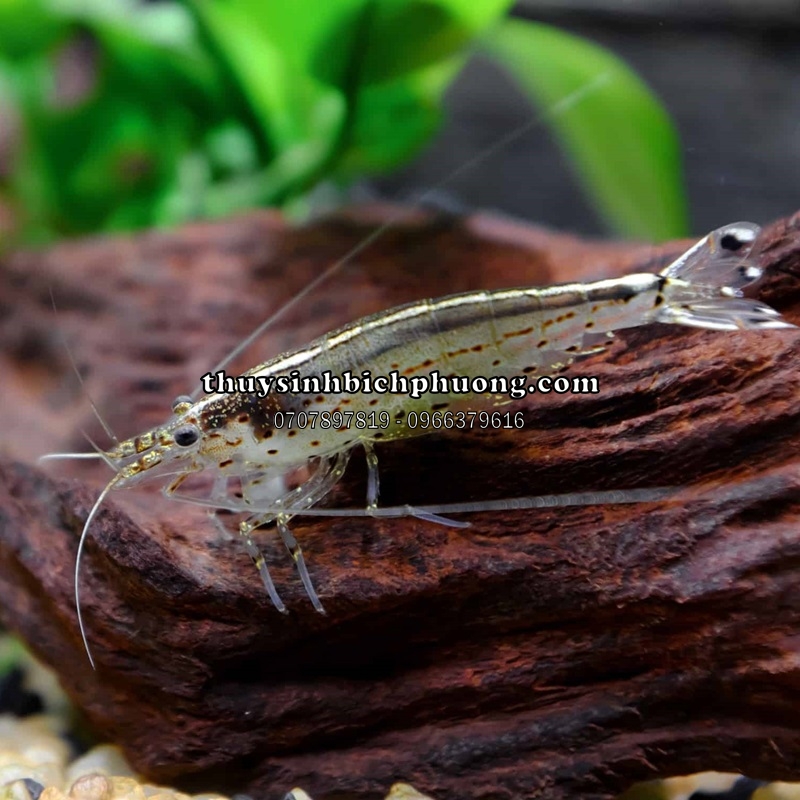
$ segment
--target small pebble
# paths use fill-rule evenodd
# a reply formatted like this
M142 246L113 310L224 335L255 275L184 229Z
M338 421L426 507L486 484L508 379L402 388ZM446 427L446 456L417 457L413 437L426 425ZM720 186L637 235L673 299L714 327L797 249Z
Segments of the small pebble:
M139 782L133 778L125 777L115 777L111 779L113 786L113 796L115 800L145 800L145 794L143 788Z
M44 788L40 783L29 778L24 778L4 784L0 789L0 797L3 800L38 800Z
M31 778L22 779L27 789L30 800L39 800L40 797L44 789L44 786Z
M136 777L135 773L130 766L119 748L112 745L101 745L93 748L75 760L65 770L65 783L72 784L82 776L94 773L99 773L109 777Z
M0 715L0 785L13 780L29 777L45 786L63 784L63 771L72 754L69 745L60 737L61 725L48 716L36 716L19 719L9 715ZM26 766L32 767L34 771L25 771ZM14 766L21 767L23 771L15 770Z
M165 789L162 787L144 787L148 800L189 800L189 796L169 789ZM152 794L147 793L150 788L157 790Z
M75 800L111 800L113 787L111 781L107 776L97 773L90 773L79 778L70 786L69 795Z
M40 800L68 800L67 795L62 790L55 786L50 785L45 788L40 797Z
M37 764L17 753L13 753L3 750L0 754L0 785L5 786L17 782L22 783L27 779L42 786L55 785L61 785L63 772L58 766L50 764ZM20 786L15 791L24 793L28 790Z
M284 800L311 800L310 796L303 790L299 788L294 788L289 792L285 795Z
M800 783L774 782L757 790L753 796L754 800L800 800Z
M402 783L395 783L391 788L385 800L432 800L428 796L421 793L408 784Z

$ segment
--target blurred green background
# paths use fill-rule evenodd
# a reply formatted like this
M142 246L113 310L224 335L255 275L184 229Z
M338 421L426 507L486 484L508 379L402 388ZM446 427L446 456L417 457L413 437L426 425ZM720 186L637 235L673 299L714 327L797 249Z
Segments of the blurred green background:
M508 0L0 0L0 247L89 233L172 225L193 219L219 217L252 207L276 206L299 218L318 207L345 202L353 196L407 198L459 171L458 179L446 182L450 200L502 210L564 229L661 240L747 217L762 222L795 210L800 176L798 65L800 61L800 14L784 0L745 4L736 0L523 0L514 6Z
M371 176L393 174L427 146L446 120L445 95L475 53L496 63L525 99L521 124L538 117L555 138L589 202L610 231L655 240L686 234L687 217L679 141L671 118L643 80L609 49L553 25L509 15L510 0L166 0L148 3L133 0L0 0L0 199L4 240L34 243L90 232L127 230L220 216L256 206L274 206L302 216L321 198L345 199L348 187ZM535 168L525 178L536 184Z

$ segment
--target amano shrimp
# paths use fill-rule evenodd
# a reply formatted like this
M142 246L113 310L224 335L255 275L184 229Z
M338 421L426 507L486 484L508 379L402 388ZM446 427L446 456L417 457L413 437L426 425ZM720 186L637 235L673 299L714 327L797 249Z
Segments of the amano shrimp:
M82 638L91 659L80 611L78 574L82 550L93 519L110 491L130 488L150 478L173 477L163 490L168 497L243 514L237 530L276 609L286 612L252 532L272 522L293 559L306 592L317 611L324 612L299 546L288 525L295 514L398 516L406 513L439 523L461 525L439 515L470 511L590 502L580 495L560 501L533 497L512 500L422 507L380 507L377 443L423 435L431 430L407 424L411 413L491 409L510 402L507 394L442 392L416 397L372 391L357 393L210 393L196 399L178 397L166 423L90 456L101 458L116 471L91 509L82 530L75 567L75 595ZM576 358L603 350L612 332L659 322L723 331L794 328L768 305L742 296L741 288L759 279L761 271L749 258L760 229L752 223L739 222L714 230L657 274L644 273L586 283L472 292L403 305L359 320L249 370L242 377L273 380L294 375L312 377L361 373L430 376L435 370L444 375L549 375L565 370ZM343 475L351 453L357 446L365 450L368 472L366 508L357 510L317 509ZM381 414L390 424L380 427L288 425L284 422L312 409L320 414ZM205 497L181 493L186 478L201 473L214 477ZM632 502L657 497L657 490L592 495L595 501ZM304 470L306 478L295 488L287 488L287 476Z

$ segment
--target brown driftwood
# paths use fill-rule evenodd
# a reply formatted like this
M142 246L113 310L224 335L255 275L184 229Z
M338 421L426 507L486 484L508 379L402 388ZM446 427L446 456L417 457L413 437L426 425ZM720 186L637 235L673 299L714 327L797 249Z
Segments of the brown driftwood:
M167 415L172 397L185 392L230 346L369 231L374 219L352 214L293 231L267 213L165 233L75 243L6 258L0 271L4 438L0 471L0 603L3 620L60 672L65 686L99 731L122 745L137 768L156 780L275 797L297 784L321 798L377 798L400 778L439 799L608 798L638 780L705 769L738 770L756 777L800 780L800 337L796 332L718 333L652 326L623 333L609 352L576 368L601 379L599 396L538 396L525 402L526 430L438 434L388 445L379 450L384 503L415 503L671 484L685 487L677 502L478 514L463 531L409 519L296 519L294 524L328 613L315 614L281 546L268 530L261 537L279 590L292 612L284 617L272 608L246 555L235 542L220 542L202 512L143 490L113 494L94 525L81 574L83 610L98 669L91 671L79 638L73 601L73 565L81 523L107 474L79 463L37 468L33 457L47 451L85 449L81 428L97 433L87 401L76 385L49 304L52 285L66 338L96 402L119 435L141 432ZM490 286L548 282L655 269L681 250L682 243L654 248L584 242L483 217L463 221L418 215L396 227L271 332L250 363L364 313L415 298ZM771 226L764 236L762 297L800 324L800 216ZM359 505L364 499L364 461L358 456L336 497L340 505Z

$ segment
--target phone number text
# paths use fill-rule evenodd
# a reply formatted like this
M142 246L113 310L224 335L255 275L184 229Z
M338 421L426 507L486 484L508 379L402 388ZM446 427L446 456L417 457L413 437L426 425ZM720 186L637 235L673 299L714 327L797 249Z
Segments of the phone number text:
M412 430L517 429L522 429L524 425L524 414L520 411L516 412L462 411L457 412L439 411L413 411L393 416L387 411L318 411L307 412L277 412L273 415L272 424L275 429L370 430L386 430L403 427Z

